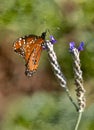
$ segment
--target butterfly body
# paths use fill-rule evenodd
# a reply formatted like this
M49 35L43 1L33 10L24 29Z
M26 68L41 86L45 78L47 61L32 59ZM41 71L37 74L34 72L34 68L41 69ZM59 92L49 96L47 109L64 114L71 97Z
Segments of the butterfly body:
M41 36L31 35L23 37L18 38L16 41L15 43L14 41L13 47L14 51L20 55L25 59L25 64L26 62L25 66L26 66L25 74L28 76L32 76L33 74L34 73L35 73L38 67L39 63L39 61L41 54L43 48L42 47L45 41L46 32L43 32Z

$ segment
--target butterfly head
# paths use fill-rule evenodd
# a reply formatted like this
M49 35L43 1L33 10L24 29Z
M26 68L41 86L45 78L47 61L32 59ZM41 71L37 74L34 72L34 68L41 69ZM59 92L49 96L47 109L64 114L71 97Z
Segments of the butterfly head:
M42 33L41 36L42 39L45 39L47 31L46 33L46 31Z

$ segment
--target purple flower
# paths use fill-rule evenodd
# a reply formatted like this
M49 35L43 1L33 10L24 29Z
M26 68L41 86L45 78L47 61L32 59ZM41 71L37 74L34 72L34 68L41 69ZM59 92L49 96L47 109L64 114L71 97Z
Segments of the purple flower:
M73 52L73 49L76 48L75 46L75 42L70 42L69 45L70 47L69 48L70 52ZM83 51L84 50L83 46L84 48L84 42L81 42L78 48L77 48L79 52L80 51Z
M75 47L75 43L74 42L70 42L69 45L69 47L70 45L69 50L72 52Z
M52 44L56 43L56 42L55 38L51 35L50 36L50 41Z
M78 51L83 51L84 50L83 46L84 48L84 42L81 42L78 48Z
M50 41L52 44L56 43L56 42L55 38L51 35L50 36ZM47 48L47 47L44 43L42 46L43 51L44 50L48 49Z

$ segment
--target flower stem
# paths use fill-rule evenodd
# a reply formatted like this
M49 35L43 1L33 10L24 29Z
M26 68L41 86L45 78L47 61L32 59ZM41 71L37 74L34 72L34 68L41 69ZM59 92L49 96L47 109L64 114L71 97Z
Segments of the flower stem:
M76 125L74 130L78 130L79 125L81 120L82 114L82 112L79 112L78 118L76 124Z

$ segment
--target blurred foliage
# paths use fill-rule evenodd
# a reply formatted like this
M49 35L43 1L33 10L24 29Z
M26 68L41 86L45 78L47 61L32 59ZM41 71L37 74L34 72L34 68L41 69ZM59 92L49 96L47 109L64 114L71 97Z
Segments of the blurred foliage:
M41 0L28 0L30 1L24 0L13 0L15 1L10 0L8 1L3 1L1 2L1 6L0 13L1 11L0 21L1 25L7 26L8 28L12 28L13 30L20 31L20 34L23 30L25 34L26 32L30 33L32 32L35 33L39 33L40 30L41 32L45 31L45 29L49 28L53 28L57 26L57 27L61 25L61 21L62 21L60 18L59 12L57 12L55 11L59 9L53 0L52 1L48 0L49 1L44 0L40 1Z
M85 80L94 76L94 47L94 4L93 0L65 0L7 0L0 1L0 46L3 42L8 41L9 36L12 35L13 38L10 38L14 41L18 37L32 33L37 35L41 35L41 33L47 29L49 29L51 34L56 38L57 42L54 46L60 65L64 72L65 76L71 79L73 75L72 64L72 60L70 55L68 51L69 45L65 43L72 41L77 42L77 46L81 41L85 41L85 48L83 52L81 52L81 61L84 78ZM2 130L49 130L73 130L74 126L77 116L75 110L66 98L65 96L55 95L51 95L46 93L42 94L36 94L31 97L22 97L13 103L10 107L5 115L4 119L2 123ZM80 130L94 130L94 113L94 103L92 106L87 109L84 114L80 126ZM41 59L44 67L48 70L50 70L48 65L44 53L44 55ZM92 82L92 89L94 85ZM7 34L7 38L5 37ZM88 82L86 85L88 86Z
M5 116L5 118L2 123L2 130L45 130L58 130L73 130L75 125L78 114L75 110L75 109L65 95L58 95L53 93L49 94L45 93L37 93L32 96L33 97L27 96L21 97L16 99L15 102L10 105L11 106L7 108L7 112ZM92 106L86 109L83 115L83 117L80 124L80 130L93 130L94 128L94 104L92 104Z
M84 41L85 43L85 48L84 52L82 52L81 56L82 68L84 72L84 76L85 78L89 78L94 75L94 66L93 68L94 58L93 56L94 52L94 46L93 42L94 42L93 38L94 32L94 17L93 13L94 11L94 7L93 0L78 0L80 1L72 0L68 1L68 0L29 0L30 1L24 0L9 0L7 1L0 1L0 24L1 32L4 32L1 30L10 30L14 31L15 35L15 37L20 37L20 36L32 33L41 35L40 34L47 29L49 29L52 34L54 35L57 40L58 45L55 45L56 51L58 58L58 62L59 60L61 67L63 64L63 68L65 73L67 77L71 78L72 76L72 69L70 57L68 53L68 45L65 43L69 43L70 41L74 41L77 43ZM66 64L70 62L70 65Z

